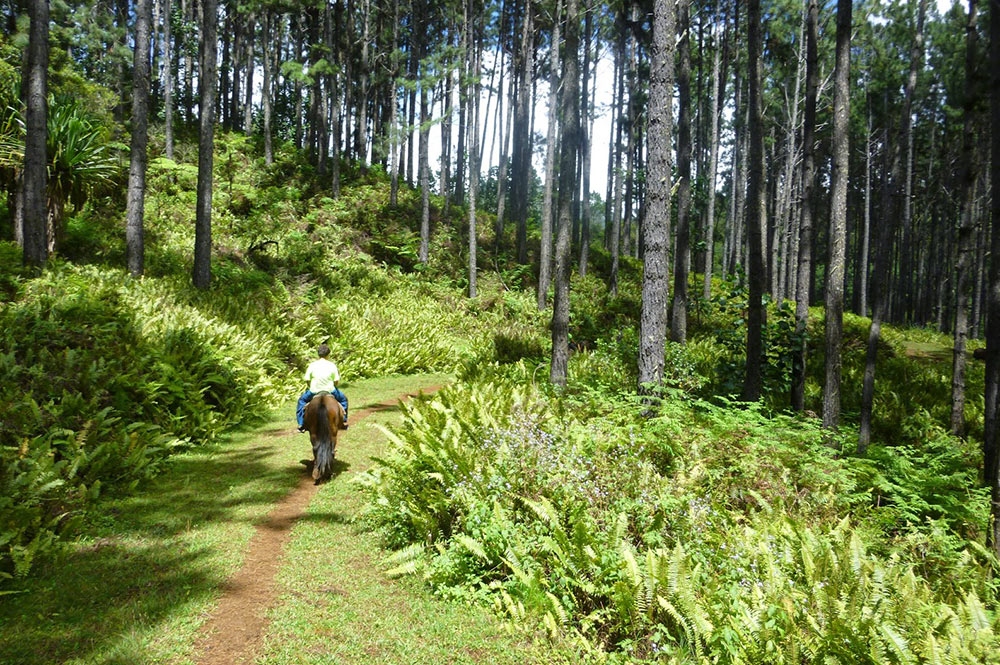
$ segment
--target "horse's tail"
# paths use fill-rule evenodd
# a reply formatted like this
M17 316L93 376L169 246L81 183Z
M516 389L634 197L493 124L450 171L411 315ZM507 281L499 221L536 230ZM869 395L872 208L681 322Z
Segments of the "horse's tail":
M333 460L333 445L331 429L324 396L320 398L317 405L316 422L316 444L314 448L314 478L318 479L325 478L329 475Z

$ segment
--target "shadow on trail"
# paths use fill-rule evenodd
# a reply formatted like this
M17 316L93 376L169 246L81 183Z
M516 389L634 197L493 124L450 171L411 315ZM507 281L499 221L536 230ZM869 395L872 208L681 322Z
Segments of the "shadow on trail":
M105 499L92 511L94 522L86 529L99 538L39 567L28 580L12 585L15 594L0 597L0 662L28 665L59 663L152 663L155 659L146 641L156 640L159 628L192 613L191 605L199 606L224 587L227 575L218 558L227 556L226 531L201 532L204 527L229 523L236 529L258 524L262 516L261 507L273 505L291 492L303 478L302 467L268 464L274 450L263 445L211 453L201 451L174 457L161 475L139 488L133 496Z

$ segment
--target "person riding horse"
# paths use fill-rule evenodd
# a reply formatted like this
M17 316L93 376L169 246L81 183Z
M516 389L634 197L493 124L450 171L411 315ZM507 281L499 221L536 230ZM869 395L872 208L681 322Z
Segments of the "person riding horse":
M299 399L297 406L297 420L299 432L305 432L304 421L304 415L306 406L318 392L329 392L343 406L344 418L342 429L347 429L348 400L345 394L338 388L340 377L336 364L326 358L330 353L330 347L324 342L317 349L318 359L312 362L308 367L304 377L309 386Z

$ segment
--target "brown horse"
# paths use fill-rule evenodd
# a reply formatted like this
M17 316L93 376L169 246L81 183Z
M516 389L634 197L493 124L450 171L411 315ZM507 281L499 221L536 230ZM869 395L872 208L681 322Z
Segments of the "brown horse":
M338 431L343 428L344 418L343 409L339 402L329 393L322 392L315 395L305 408L304 417L304 425L310 434L314 457L312 476L317 484L329 478L331 474L337 440Z

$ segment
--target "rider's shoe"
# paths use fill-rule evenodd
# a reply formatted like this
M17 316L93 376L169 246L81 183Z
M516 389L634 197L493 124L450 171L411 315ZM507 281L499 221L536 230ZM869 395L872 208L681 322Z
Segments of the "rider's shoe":
M308 430L304 427L298 427L297 430L300 433L304 433Z

